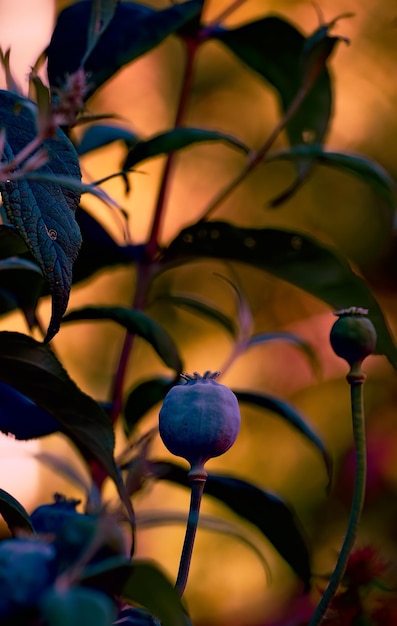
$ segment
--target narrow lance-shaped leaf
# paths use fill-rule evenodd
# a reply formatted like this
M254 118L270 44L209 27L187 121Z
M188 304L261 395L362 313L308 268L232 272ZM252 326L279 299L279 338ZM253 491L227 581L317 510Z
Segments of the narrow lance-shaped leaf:
M309 423L308 417L302 415L290 404L284 400L265 394L248 392L234 389L234 392L239 402L251 404L264 409L271 411L285 420L319 450L322 456L327 472L329 484L332 478L332 459L328 453L322 440Z
M217 142L221 141L246 153L250 150L241 141L234 137L217 131L213 131L199 128L175 128L175 129L159 134L144 141L138 141L130 150L123 164L123 170L128 170L138 163L150 158L179 150L198 143L209 142Z
M99 306L97 307L86 307L70 312L63 318L63 322L68 322L86 320L108 320L113 321L121 325L128 330L129 333L138 335L150 343L167 366L179 373L182 369L182 363L176 346L171 338L165 330L155 321L141 311L134 309L130 309L123 307L115 307Z
M120 595L127 601L133 604L137 604L149 610L154 616L158 618L163 626L190 626L190 622L177 592L174 587L162 571L152 564L144 561L134 560L131 574L123 586Z
M3 382L0 382L0 431L6 434L12 434L17 440L27 440L42 437L53 433L63 429L61 423L49 413L40 407L19 391L13 387Z
M42 295L44 282L42 274L37 264L25 259L16 257L12 257L4 260L0 260L0 314L6 313L18 307L23 313L31 329L35 324L35 312L40 296Z
M310 580L311 576L309 556L303 533L293 512L280 498L246 481L230 476L208 474L204 494L215 497L244 519L257 527L302 580L306 591L310 589ZM151 463L151 471L156 478L163 479L189 487L188 471L178 464L158 461Z
M266 158L266 162L281 160L296 161L299 159L315 160L315 162L321 165L333 167L357 177L362 181L370 185L383 199L388 206L394 210L396 205L396 191L397 187L396 182L381 165L358 154L343 153L328 151L324 151L321 145L317 144L310 145L297 145L292 147L288 150L281 150L270 153Z
M188 23L201 12L202 4L201 0L192 0L179 4L175 4L162 10L157 10L132 2L122 2L118 4L112 19L87 58L84 59L88 44L88 32L91 15L91 2L86 0L75 3L63 10L59 16L47 51L48 59L48 73L50 85L56 87L62 86L67 75L73 73L83 64L89 78L85 97L89 98L101 85L127 64L155 47L167 37Z
M5 259L9 257L16 256L24 254L28 252L28 248L23 238L19 234L14 226L10 225L2 224L0 227L0 260Z
M140 139L128 129L120 126L100 124L96 124L89 127L83 134L79 143L77 144L76 149L79 155L83 155L87 153L103 147L117 141L122 141L129 147Z
M397 368L397 348L380 307L364 280L354 273L346 260L333 249L302 233L288 230L268 228L259 229L251 228L240 228L229 223L213 221L194 225L181 231L164 253L162 261L163 265L178 265L189 260L208 257L245 263L266 271L302 289L318 298L337 310L357 306L367 308L378 335L377 353L386 355L393 367Z
M52 296L52 312L46 339L50 340L58 331L61 318L67 307L72 281L72 269L81 244L81 234L75 218L75 211L80 201L80 191L67 189L57 182L56 176L63 176L72 181L80 182L80 171L76 152L68 138L59 130L55 139L47 139L44 144L49 156L49 161L39 169L38 173L55 176L52 182L38 182L23 178L13 181L0 183L0 190L8 221L16 227L42 271ZM6 140L1 161L10 162L36 135L35 121L30 102L4 91L0 91L0 109L3 122L7 128ZM17 116L14 108L26 102L28 106L21 106Z
M11 494L0 488L0 514L3 518L12 533L19 530L25 530L23 531L33 532L33 529L29 514L27 512L20 502L14 498Z
M60 422L64 431L71 439L86 455L96 458L118 485L119 479L113 456L114 444L114 433L109 417L97 402L78 388L64 369L51 350L45 345L25 335L14 332L0 332L0 380L16 389Z
M248 346L264 343L271 341L284 341L290 343L300 349L309 360L314 370L317 371L321 368L316 353L311 345L306 341L294 334L294 333L280 331L278 332L273 332L257 333L251 336L248 343Z
M162 401L175 381L167 378L156 378L144 381L136 386L128 395L123 412L124 416L124 423L126 435L130 436L141 419L146 413L158 403Z

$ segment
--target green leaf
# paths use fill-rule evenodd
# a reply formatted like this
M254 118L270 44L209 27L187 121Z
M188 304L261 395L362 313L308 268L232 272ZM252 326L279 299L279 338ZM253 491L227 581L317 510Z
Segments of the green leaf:
M332 459L328 453L323 442L312 426L309 425L307 417L302 415L290 404L284 400L265 394L247 392L233 389L234 392L239 402L251 404L275 413L284 419L310 442L315 445L322 455L330 484L332 477Z
M114 436L112 425L108 416L98 403L78 388L69 376L48 346L20 333L12 332L0 332L0 380L10 385L32 400L37 405L53 416L62 426L64 431L79 448L87 455L96 458L111 477L118 483L119 479L113 456Z
M34 313L41 295L42 295L44 282L42 273L39 267L34 263L28 260L16 257L12 257L4 260L0 260L0 314L8 313L18 307L23 312L31 328L34 326Z
M306 592L310 587L310 580L311 576L309 555L303 533L293 511L278 497L257 487L251 483L229 476L208 474L204 494L215 497L248 522L256 526L303 581ZM175 463L165 462L152 462L151 467L153 475L160 479L163 479L189 487L188 471Z
M96 124L89 127L83 134L79 143L77 144L76 149L79 155L83 155L87 153L103 147L117 141L122 141L129 147L138 141L138 137L128 129L120 126L100 124Z
M91 16L91 2L87 0L72 4L60 13L47 51L49 82L52 87L59 87L64 84L66 76L76 71L82 64L89 78L87 87L86 98L90 97L97 89L124 66L154 48L166 38L188 23L201 12L202 4L201 0L190 0L158 11L134 2L120 2L110 23L97 42L89 57L84 59L88 44L88 35Z
M161 300L176 306L190 310L193 312L206 317L215 322L220 324L233 337L237 337L237 331L234 322L211 304L200 298L194 297L190 295L178 294L172 295L161 296L155 299L157 301Z
M393 366L397 369L397 348L380 307L364 280L354 273L346 260L338 254L336 250L302 233L288 230L268 228L259 229L238 227L228 223L213 221L190 226L180 232L164 253L162 263L174 266L193 259L214 258L245 263L268 272L300 288L323 301L336 310L357 306L367 308L378 335L377 346L377 353L385 355Z
M54 585L41 597L39 604L41 616L47 626L87 626L112 626L113 621L116 617L116 608L115 603L111 600L107 594L90 589L78 586L70 587L65 587Z
M98 307L86 307L72 311L63 317L63 322L67 322L87 320L108 320L113 321L123 326L129 333L138 335L148 341L169 368L173 369L179 374L182 370L182 362L176 346L171 338L165 330L155 321L141 311L122 307L114 307L100 306Z
M121 592L121 596L128 602L142 606L160 620L162 626L190 626L190 622L186 614L178 594L174 587L168 579L156 566L144 561L134 560L132 571Z
M299 145L291 147L289 150L282 150L270 153L266 158L266 162L281 160L295 161L304 159L313 160L318 164L333 167L353 175L370 185L382 198L390 208L395 209L396 205L396 191L397 187L396 182L381 165L358 154L332 152L323 150L322 146L318 144L312 144L310 145Z
M52 296L52 313L46 338L47 342L58 332L61 318L67 307L72 281L72 268L81 244L81 235L74 215L80 199L80 193L75 190L66 189L56 180L57 176L63 176L69 180L80 182L80 172L77 155L71 143L62 131L58 130L55 138L46 140L43 144L49 155L49 161L39 169L37 174L56 176L52 182L36 182L23 177L13 181L0 183L0 191L8 220L19 232L42 271ZM0 109L2 122L7 128L6 139L2 160L9 163L36 135L36 126L31 102L4 91L0 91ZM18 115L15 114L15 106L20 106Z
M141 419L153 406L162 401L174 382L174 380L163 378L153 378L137 385L129 394L124 407L124 424L126 435L130 436Z
M305 69L302 64L302 56L307 39L289 22L277 16L269 16L233 29L219 28L213 31L213 35L227 46L244 63L256 72L276 89L279 97L282 111L286 112L303 84ZM332 109L332 97L330 75L325 67L313 87L296 113L287 125L287 134L291 144L302 143L309 133L313 141L321 143L328 128Z
M217 131L213 131L199 128L176 128L174 129L154 136L145 141L138 141L130 150L122 166L123 170L128 170L138 163L150 158L182 149L197 143L207 142L222 141L247 153L249 150L244 144L234 137Z
M20 502L3 489L0 489L0 514L3 518L11 532L14 534L17 530L21 529L28 532L33 532L33 529L29 514L27 512Z
M98 589L110 594L120 595L121 589L128 579L131 573L133 567L129 558L122 556L113 556L100 561L96 563L90 563L85 566L80 582L85 585Z
M310 362L314 370L320 370L320 365L316 353L309 343L292 333L288 332L267 332L265 333L257 333L250 338L248 344L250 346L257 344L265 343L269 341L285 341L291 343L303 352Z
M2 260L7 258L11 256L16 256L24 254L29 250L23 238L18 234L17 230L13 226L1 224L0 227L0 259Z

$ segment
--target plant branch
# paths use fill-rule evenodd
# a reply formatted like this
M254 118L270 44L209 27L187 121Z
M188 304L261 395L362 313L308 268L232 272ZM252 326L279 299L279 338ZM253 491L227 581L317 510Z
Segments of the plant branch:
M351 395L352 420L355 445L355 454L356 464L354 490L348 526L337 562L328 584L310 621L308 626L316 626L321 624L324 616L343 579L350 554L354 544L365 498L367 462L366 455L366 442L363 397L363 388L366 377L365 373L360 369L356 370L352 368L347 376L347 380L350 385Z
M248 160L243 170L230 182L220 192L210 204L201 219L203 221L207 219L222 203L245 179L265 158L270 149L277 138L282 131L295 114L305 98L313 83L311 80L310 83L304 84L298 92L295 98L285 113L283 117L274 128L261 148L256 152L253 151L249 156Z

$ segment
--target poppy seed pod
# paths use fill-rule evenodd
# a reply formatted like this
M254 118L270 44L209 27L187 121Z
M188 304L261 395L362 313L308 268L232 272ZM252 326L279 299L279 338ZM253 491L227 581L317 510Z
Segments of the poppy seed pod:
M355 364L361 364L364 359L375 351L377 335L374 326L370 319L366 316L368 312L365 308L352 307L335 312L338 319L334 324L331 330L330 337L330 341L333 349L336 354L347 361L351 367Z
M196 372L192 375L181 375L185 382L175 386L167 393L159 415L159 425L160 435L164 444L171 453L184 458L190 463L192 471L201 470L208 459L222 455L232 446L236 439L240 428L240 412L237 398L229 388L216 382L219 372L212 373L208 371L201 376Z

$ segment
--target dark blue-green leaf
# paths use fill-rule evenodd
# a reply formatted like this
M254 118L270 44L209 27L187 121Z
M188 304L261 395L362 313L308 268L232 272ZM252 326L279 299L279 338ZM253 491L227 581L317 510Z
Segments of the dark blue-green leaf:
M12 257L4 260L0 260L0 314L5 314L17 308L23 312L31 328L35 322L34 315L39 299L43 292L44 281L42 273L39 267L34 263L26 259L16 257Z
M84 60L84 67L89 78L85 97L89 98L98 88L124 66L154 48L170 35L175 33L201 13L202 3L198 0L189 0L183 3L174 5L160 11L134 2L119 2L113 18L88 57L84 59L88 44L89 23L91 15L91 1L85 0L75 3L63 10L58 17L51 41L47 49L49 82L52 87L58 87L64 84L66 76L76 71Z
M162 261L164 265L180 265L188 260L204 258L215 258L249 264L272 274L302 289L323 301L336 310L357 306L367 308L377 331L377 353L386 355L393 367L397 368L397 347L380 307L364 280L354 273L346 260L334 249L303 233L288 230L268 228L259 229L251 228L241 228L225 222L206 222L191 226L181 231L165 251Z
M182 370L182 362L177 347L168 333L154 320L140 310L133 309L129 309L125 307L98 306L96 307L86 307L72 311L63 317L63 322L67 322L87 320L107 320L115 322L123 326L129 333L138 335L148 341L169 368L173 369L179 374Z
M0 431L6 434L12 434L17 440L27 440L48 435L58 431L62 429L61 424L54 417L16 389L0 381Z
M0 513L13 535L15 531L22 530L26 532L33 532L32 524L29 515L21 503L10 494L4 490L0 488Z
M28 248L24 240L18 233L14 226L2 224L0 227L0 260L5 259L12 256L16 256L24 254L28 252Z
M69 626L72 624L75 626L112 626L113 621L116 617L116 605L108 594L91 589L79 586L57 585L52 585L41 597L39 602L40 614L42 618L47 626Z
M143 607L160 620L162 626L190 626L190 622L178 594L173 585L157 566L146 561L132 560L133 567L130 575L123 587L120 594L126 601Z
M331 482L332 476L332 459L327 451L323 442L313 427L309 425L309 421L307 417L300 414L296 408L286 401L266 394L253 393L234 389L233 390L239 402L251 404L275 413L284 419L310 442L315 445L322 455L327 472L329 484Z
M180 127L154 136L144 141L139 141L130 149L122 166L123 170L128 170L138 163L150 158L176 151L198 143L209 142L217 142L221 141L246 153L249 151L245 145L235 137L217 131L213 131L199 128L184 128Z
M46 337L47 342L58 332L61 318L67 307L72 281L72 268L81 244L81 234L75 218L75 211L79 203L80 195L78 191L65 188L55 182L39 182L23 178L13 181L0 183L0 191L8 221L16 227L42 271L52 296L52 313ZM31 102L5 91L0 91L0 110L2 123L6 128L6 140L2 157L2 162L10 162L37 134L36 126ZM55 138L46 140L44 144L49 156L48 163L39 168L38 173L63 176L80 183L80 172L77 154L72 144L63 132L58 130ZM16 115L15 110L16 105L20 107Z
M396 191L397 187L396 182L380 164L357 154L324 151L322 146L318 144L312 144L310 145L297 145L292 147L288 150L281 150L276 152L270 153L266 159L266 162L281 160L287 160L292 161L303 160L314 161L321 165L333 167L341 171L354 175L371 186L382 198L388 206L394 210L396 206Z
M61 424L63 430L78 447L84 451L86 458L96 458L118 485L119 477L113 456L114 444L114 431L109 417L99 404L81 390L68 375L49 347L25 335L14 332L0 332L0 380L16 389L49 414Z
M100 124L96 124L91 126L85 131L76 147L76 149L79 155L83 155L87 153L103 147L118 141L122 141L128 148L139 140L138 136L126 128L120 126Z
M174 382L174 380L158 377L140 383L132 389L127 398L124 409L124 427L127 436L130 436L139 422L149 410L153 408L158 403L162 401Z
M215 497L244 519L257 527L272 544L303 582L306 592L310 587L310 580L311 576L309 554L303 532L293 511L278 497L246 481L230 476L208 474L204 494ZM188 471L182 467L172 462L151 462L151 469L155 477L189 487Z

